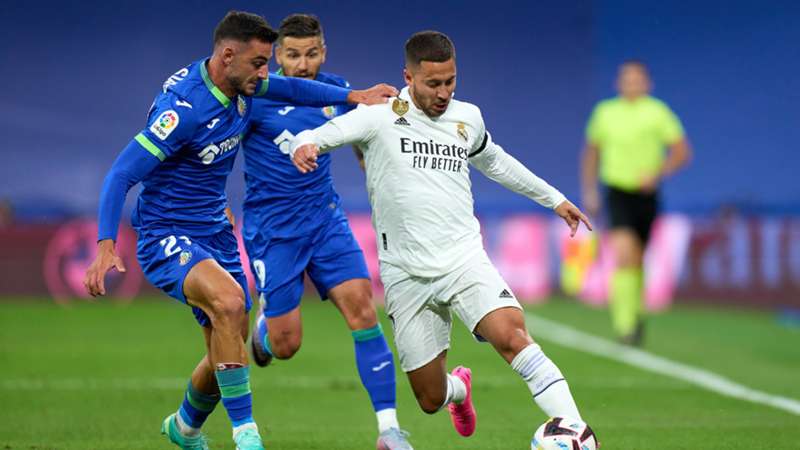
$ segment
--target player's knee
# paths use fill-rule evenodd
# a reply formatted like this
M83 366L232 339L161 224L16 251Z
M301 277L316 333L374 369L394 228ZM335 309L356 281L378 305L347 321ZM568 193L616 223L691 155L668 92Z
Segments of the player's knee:
M534 342L524 327L513 327L507 331L501 340L495 344L498 351L505 356L512 357Z
M369 289L365 289L354 292L350 299L350 307L347 312L345 318L349 326L353 330L367 329L374 327L377 323L377 316L371 293Z
M445 393L439 393L427 392L422 395L417 395L417 401L419 405L423 412L427 414L433 414L439 411L444 403L445 399Z
M239 327L242 319L245 314L245 298L244 293L240 286L236 285L231 287L222 287L217 289L212 295L210 300L212 320L214 323L225 324L232 326Z
M418 404L423 411L428 414L433 414L440 410L446 398L446 391L444 388L440 389L433 388L429 385L416 387L412 386Z
M295 333L269 333L270 343L272 353L275 358L284 360L293 357L299 350L301 346L302 340L300 335Z

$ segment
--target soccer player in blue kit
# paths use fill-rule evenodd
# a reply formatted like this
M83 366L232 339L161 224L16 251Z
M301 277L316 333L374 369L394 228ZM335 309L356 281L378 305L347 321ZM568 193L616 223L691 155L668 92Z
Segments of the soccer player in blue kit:
M204 334L207 353L194 370L179 411L163 420L162 431L171 442L184 449L208 449L206 441L199 429L221 399L233 426L233 439L238 450L259 450L264 448L253 417L245 341L248 334L249 297L233 230L224 213L226 205L225 184L249 121L253 95L317 106L362 102L376 103L397 92L393 87L378 85L367 91L354 91L314 82L268 75L267 66L277 34L261 16L233 10L223 18L214 31L214 50L211 57L197 61L169 77L150 109L146 128L133 139L117 158L105 179L100 197L98 255L87 271L84 283L92 296L105 295L104 276L112 267L123 273L126 269L113 248L122 208L128 190L139 181L144 185L131 221L138 234L137 257L148 280L171 296L191 306Z
M268 99L256 99L253 103L251 126L243 145L247 191L244 206L243 237L256 281L261 306L250 344L254 362L265 367L272 358L289 359L300 349L302 335L300 302L304 287L303 276L307 271L322 299L329 299L338 309L352 332L357 370L377 416L379 434L377 444L378 450L406 450L412 448L398 423L396 412L395 366L392 355L377 319L368 272L363 254L351 231L334 188L330 170L330 155L322 155L318 161L320 169L309 176L298 172L288 155L288 145L295 135L304 130L316 128L334 117L350 110L347 106L312 107ZM350 85L339 76L319 71L327 56L322 28L316 16L295 13L282 21L276 46L276 60L281 67L280 73L290 77L304 78L344 87Z

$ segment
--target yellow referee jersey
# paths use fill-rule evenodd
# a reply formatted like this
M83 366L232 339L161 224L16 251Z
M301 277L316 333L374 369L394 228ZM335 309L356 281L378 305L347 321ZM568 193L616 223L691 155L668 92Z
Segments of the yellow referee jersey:
M587 140L599 148L600 178L604 184L626 191L637 191L643 177L657 174L661 170L665 157L665 147L674 143L684 137L684 131L679 119L664 102L650 96L645 96L632 101L619 97L602 101L595 106L586 129Z

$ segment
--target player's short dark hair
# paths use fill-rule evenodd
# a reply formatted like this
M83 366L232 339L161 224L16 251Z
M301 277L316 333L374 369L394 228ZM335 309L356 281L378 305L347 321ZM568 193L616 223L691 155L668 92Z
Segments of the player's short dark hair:
M620 69L624 67L634 67L646 73L649 73L649 69L647 65L643 60L635 58L630 58L623 61L620 65Z
M434 31L422 31L416 33L409 38L405 45L405 56L406 64L412 66L419 65L422 61L437 62L445 62L455 57L455 51L453 43L448 36L440 32Z
M214 45L218 44L221 40L232 39L241 42L248 42L254 39L267 43L274 43L278 37L278 33L272 28L264 18L256 14L240 11L231 10L227 13L223 19L219 22L214 31Z
M292 14L283 19L279 26L278 35L279 42L282 42L285 37L301 38L318 37L324 40L322 27L319 20L316 16L308 14Z

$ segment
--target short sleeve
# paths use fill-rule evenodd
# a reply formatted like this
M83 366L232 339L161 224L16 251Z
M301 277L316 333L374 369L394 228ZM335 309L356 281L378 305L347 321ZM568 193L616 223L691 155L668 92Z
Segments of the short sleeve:
M189 143L195 132L196 126L196 120L190 103L180 99L172 93L168 92L159 96L154 103L148 115L147 125L143 131L136 135L135 140L151 153L162 161L174 154Z
M599 145L602 139L601 120L601 106L597 105L593 110L588 121L585 132L587 141L592 144Z
M660 134L663 142L668 145L673 144L684 137L684 130L679 118L677 116L667 105L663 105L659 128Z

